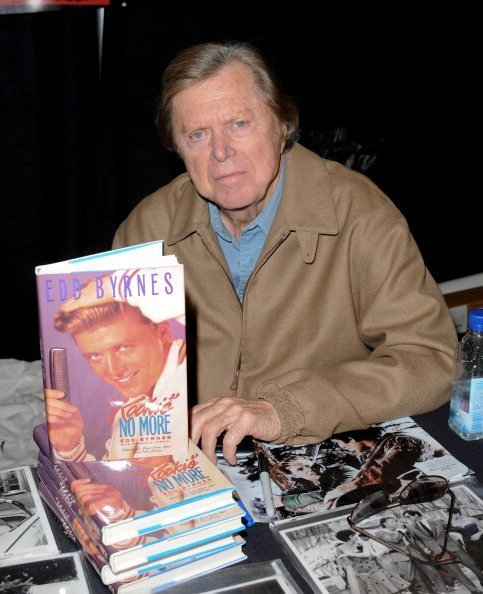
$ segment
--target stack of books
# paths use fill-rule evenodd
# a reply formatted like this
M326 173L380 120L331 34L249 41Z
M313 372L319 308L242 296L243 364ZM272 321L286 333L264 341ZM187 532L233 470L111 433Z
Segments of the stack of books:
M176 472L170 474L168 467L139 466L133 461L62 462L52 460L49 451L47 425L43 424L34 428L34 439L39 448L37 472L40 479L38 489L41 497L63 526L65 531L81 548L103 581L112 591L125 594L151 592L237 562L246 558L242 551L244 541L238 534L246 528L242 521L244 513L233 497L233 485L219 469L193 444L189 444L190 457L189 467L181 468L170 465ZM163 497L168 501L165 505L158 505Z
M241 532L245 513L234 499L232 482L188 439L184 271L174 256L162 256L162 240L36 268L41 352L45 391L46 423L35 427L33 437L39 448L38 460L39 494L62 523L67 533L80 545L105 584L119 594L151 592L243 560Z

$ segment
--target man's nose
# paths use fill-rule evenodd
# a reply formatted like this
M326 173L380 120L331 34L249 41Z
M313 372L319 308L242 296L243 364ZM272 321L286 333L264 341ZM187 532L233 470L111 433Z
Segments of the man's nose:
M211 142L212 143L210 156L213 161L217 161L222 163L228 159L236 154L236 150L232 147L229 141L230 140L225 134L221 133L212 133L212 137Z
M106 355L104 359L105 372L111 375L117 375L121 370L122 366L115 356L111 355Z

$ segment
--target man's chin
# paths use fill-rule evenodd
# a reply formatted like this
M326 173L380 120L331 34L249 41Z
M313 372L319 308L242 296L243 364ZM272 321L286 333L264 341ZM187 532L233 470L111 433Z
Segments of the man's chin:
M134 398L145 397L144 390L143 392L142 388L137 389L135 388L127 390L122 390L117 386L116 386L122 397L125 403L126 402Z
M136 398L141 395L143 395L143 391L142 387L130 386L129 389L124 388L117 383L110 383L119 393L124 401L125 402L132 398Z
M134 399L143 400L147 400L151 399L152 388L147 389L147 390L143 387L139 387L139 388L120 392L123 398L124 402Z

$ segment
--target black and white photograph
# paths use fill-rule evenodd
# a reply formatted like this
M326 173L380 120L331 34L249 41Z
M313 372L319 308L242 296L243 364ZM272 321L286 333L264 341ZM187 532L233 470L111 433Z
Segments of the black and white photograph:
M347 519L353 507L307 516L303 519L276 522L272 525L274 534L288 550L295 563L317 592L328 592L342 594L441 594L449 591L464 594L483 591L483 502L473 490L462 484L451 488L454 498L453 522L448 526L451 497L450 492L435 501L408 505L399 505L384 509L361 522L362 532L351 529ZM447 533L446 547L442 547Z
M218 466L229 478L236 488L236 496L240 498L252 518L254 522L268 522L272 520L266 513L261 484L259 479L257 458L255 452L244 452L243 455L237 455L237 465L231 465L223 458L218 458ZM272 484L272 489L276 489L276 485Z
M237 456L237 465L233 466L219 459L219 465L236 486L237 493L256 522L269 522L323 511L357 502L367 492L382 484L393 493L421 474L438 474L452 481L472 473L467 466L458 460L408 416L360 430L337 434L322 442L310 445L292 446L258 443L255 453L245 452ZM257 457L260 453L267 458L275 510L275 516L267 515L259 478Z
M79 553L66 553L51 557L0 567L0 594L88 594L90 589L84 568L82 559Z
M47 518L30 468L25 466L0 471L0 565L9 563L13 560L59 552Z

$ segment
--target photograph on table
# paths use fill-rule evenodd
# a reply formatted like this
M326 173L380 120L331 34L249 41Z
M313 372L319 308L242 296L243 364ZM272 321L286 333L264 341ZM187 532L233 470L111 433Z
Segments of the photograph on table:
M79 552L56 555L41 559L31 560L0 567L0 593L5 594L85 594L91 591L83 560Z
M258 461L254 452L245 452L241 455L237 454L237 465L232 466L223 458L218 458L217 463L218 468L226 475L235 486L235 493L246 509L254 522L269 522L274 519L267 515L266 513L262 489L259 478ZM271 486L276 489L276 485Z
M25 466L0 471L0 564L11 563L12 560L44 555L59 552L41 501L31 469Z
M301 518L278 521L271 525L274 534L288 552L296 566L316 592L328 592L341 594L388 593L421 594L441 594L449 591L461 594L481 592L483 587L483 500L473 483L452 485L444 495L432 501L393 506L363 515L355 530L347 523L354 506L335 509ZM448 525L453 492L454 496L453 514L455 520ZM355 509L365 506L365 498Z
M449 480L454 480L472 474L471 470L453 456L410 417L405 417L371 426L366 429L336 434L322 442L308 445L288 446L255 442L255 452L247 452L237 458L237 466L232 466L219 459L219 465L236 486L237 493L256 522L269 522L322 511L355 503L372 490L383 487L390 492L395 492L422 474L438 474ZM272 516L267 515L259 478L258 458L261 454L268 462L275 512Z

